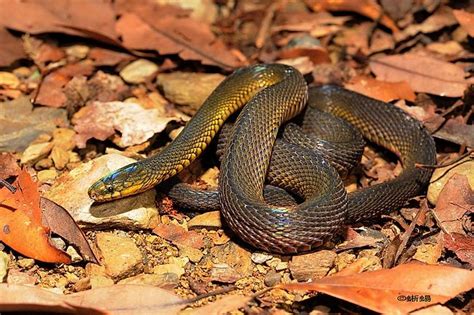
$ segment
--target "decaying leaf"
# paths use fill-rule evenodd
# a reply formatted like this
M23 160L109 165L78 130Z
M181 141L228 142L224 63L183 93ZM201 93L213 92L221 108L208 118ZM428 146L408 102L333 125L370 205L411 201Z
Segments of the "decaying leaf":
M374 72L379 80L393 82L406 81L414 91L429 93L442 96L453 97L457 97L462 96L468 85L473 80L466 80L463 69L453 64L427 56L423 56L410 53L411 54L385 56L370 60L369 67Z
M404 99L413 102L415 99L415 95L413 91L408 83L404 81L400 82L388 82L384 81L376 80L372 78L364 76L357 76L352 78L350 82L344 85L346 88L365 95L385 102L389 102L393 100L400 99Z
M468 33L471 37L474 37L474 14L472 13L467 12L464 10L453 10L453 13L455 17L459 23Z
M446 234L443 233L444 238L443 239L445 248L454 252L459 259L465 262L470 264L471 268L474 266L474 242L472 236L468 236L461 234L456 233Z
M95 138L101 140L105 140L109 137L115 134L115 130L121 131L121 137L117 144L122 147L143 143L150 138L156 133L163 131L169 122L180 120L180 117L176 111L167 112L159 109L146 109L137 103L117 102L95 102L82 108L75 114L72 120L75 129L78 134L76 140L79 148L84 148L88 139Z
M412 263L398 266L392 269L385 269L353 275L328 277L308 283L299 283L285 284L278 286L288 290L313 290L337 297L377 312L401 314L410 312L420 308L439 303L444 303L460 293L472 289L474 282L474 271L442 265L427 265Z
M305 0L311 8L316 11L326 10L333 11L350 11L355 12L368 17L374 20L379 20L382 24L390 29L395 33L399 31L398 27L395 24L388 16L384 14L382 9L375 1L371 0L356 1L348 0Z
M55 247L50 243L49 236L49 229L41 224L42 218L39 201L40 198L37 183L32 180L30 176L24 169L13 184L17 188L16 192L12 192L5 187L0 188L0 240L12 248L24 255L42 261L47 262L70 263L71 261L68 255Z
M144 314L148 313L157 314L177 314L186 304L184 301L175 295L163 289L152 286L140 285L117 285L84 291L67 295L57 294L41 288L23 285L18 285L0 284L0 309L3 311L33 311L66 313L87 314Z

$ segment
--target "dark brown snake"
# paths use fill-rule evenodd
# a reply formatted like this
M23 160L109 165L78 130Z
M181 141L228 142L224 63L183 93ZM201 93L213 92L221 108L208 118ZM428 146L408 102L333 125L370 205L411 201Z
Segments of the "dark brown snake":
M283 138L292 142L277 139L280 126L300 113L305 107L308 97L308 88L302 75L292 67L278 64L252 66L236 71L218 86L175 140L158 154L115 171L96 182L89 190L90 198L101 202L119 198L145 191L180 172L201 154L230 115L242 108L233 128L229 134L220 169L218 194L220 207L225 221L239 237L250 244L265 251L288 254L312 250L338 231L344 223L352 223L373 218L402 206L411 198L420 193L430 178L432 171L415 167L415 163L435 164L435 142L420 123L396 107L335 86L327 86L309 89L309 107L303 120L302 129L319 132L323 139L318 140L302 134L299 138L285 130ZM345 165L357 161L361 142L357 135L341 136L334 128L326 133L325 127L336 125L328 118L318 119L322 127L313 126L306 116L313 117L314 111L326 113L341 118L357 128L365 138L394 152L401 160L404 170L399 176L392 180L347 194L338 173ZM264 187L267 182L301 197L304 201L298 204L272 202L270 205L264 198ZM342 153L348 162L332 160L346 142L353 147ZM351 134L350 126L340 133ZM324 150L308 150L326 145ZM298 127L290 125L289 129Z

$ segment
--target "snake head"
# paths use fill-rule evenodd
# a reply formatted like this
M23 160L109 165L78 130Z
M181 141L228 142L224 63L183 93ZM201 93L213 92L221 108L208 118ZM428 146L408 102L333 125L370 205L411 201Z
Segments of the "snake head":
M144 170L135 163L133 163L110 173L97 181L89 188L88 193L91 199L95 201L102 202L108 201L121 198L139 193L150 188L150 185L146 185L144 180L146 173Z

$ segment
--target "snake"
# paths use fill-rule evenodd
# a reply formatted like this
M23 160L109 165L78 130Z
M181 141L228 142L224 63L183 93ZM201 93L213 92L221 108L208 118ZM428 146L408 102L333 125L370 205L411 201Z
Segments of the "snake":
M419 168L416 164L436 164L436 149L434 140L420 122L392 104L379 101L336 85L327 85L309 88L303 75L293 67L281 64L257 64L234 71L214 90L176 138L157 154L114 171L94 183L88 190L89 196L98 203L125 197L145 191L172 177L190 165L208 146L230 116L240 111L228 135L222 155L216 195L224 220L234 233L248 244L264 251L283 254L295 254L313 250L340 231L344 225L370 220L401 207L411 198L421 193L429 181L432 171L428 168ZM328 160L341 151L351 165L357 158L357 152L361 151L359 137L349 135L352 127L370 142L383 147L396 154L403 166L402 172L393 179L348 193L339 174L338 165L347 163ZM307 128L319 131L323 139L305 141L304 136L297 137L294 133L281 132L281 126L286 124L295 129L294 121L302 116ZM268 202L265 192L267 183L289 192L300 199L297 203ZM314 126L306 116L313 117L315 112L323 115L319 122L323 127ZM329 115L346 123L345 131L338 131L340 126L324 115ZM321 143L328 143L329 149L317 151L310 148L321 147ZM346 151L339 145L348 143L353 147ZM327 133L327 126L334 127Z

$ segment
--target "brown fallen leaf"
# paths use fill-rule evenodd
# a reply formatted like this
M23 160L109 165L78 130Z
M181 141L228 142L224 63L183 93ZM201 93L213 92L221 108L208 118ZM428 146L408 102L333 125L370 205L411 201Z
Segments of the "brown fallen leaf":
M385 269L353 275L328 277L308 283L300 283L282 284L277 287L289 290L308 290L321 292L356 304L380 313L403 314L434 304L442 304L461 293L472 289L474 282L474 271L441 265L427 265L414 263L400 265L392 269Z
M458 258L464 262L469 263L472 269L474 265L474 242L472 236L468 236L461 234L456 233L448 234L443 233L443 237L444 247L449 250L455 253Z
M395 24L391 18L384 14L382 9L375 1L371 0L354 1L350 0L306 0L305 2L315 11L327 10L332 11L348 11L355 12L370 18L375 21L381 20L380 21L381 24L387 27L395 33L399 31L398 27Z
M187 246L194 248L199 249L204 247L204 240L203 236L195 231L187 231L183 228L175 224L169 223L171 224L160 224L155 228L153 230L154 233L163 238L177 245Z
M436 132L432 135L438 138L456 143L460 145L465 145L469 147L474 147L474 125L470 124L465 124L463 116L459 116L450 119L438 129L437 128Z
M444 230L450 233L466 234L463 227L463 216L468 215L474 211L474 192L471 188L465 175L454 174L445 185L441 191L437 201L436 208L432 211L434 211Z
M421 92L450 97L457 97L462 96L468 85L474 81L466 80L463 69L451 63L425 56L410 53L410 54L386 56L372 59L369 64L370 68L376 75L378 80L393 82L406 81L414 91Z
M42 214L40 210L38 184L34 181L25 169L19 175L13 185L16 189L15 193L4 187L0 188L0 240L4 243L25 256L33 258L44 262L63 263L70 263L71 261L68 255L52 245L49 238L50 231L49 228L42 225Z
M362 76L360 75L352 78L350 82L345 84L346 88L365 95L385 102L389 102L393 100L400 99L404 99L409 101L414 102L416 97L413 91L408 83L404 81L398 82L389 82L377 80L367 76Z
M186 304L183 300L168 291L158 287L142 285L116 285L84 291L67 295L57 294L41 288L23 285L0 284L0 309L3 311L33 311L84 314L168 314L177 314Z
M50 32L56 32L82 36L84 34L77 29L81 29L99 32L105 36L115 39L118 37L115 31L115 15L110 2L106 1L82 0L83 1L67 0L59 2L44 0L32 0L18 1L0 0L0 24L9 28L32 34L36 34ZM72 28L65 27L62 25L68 25L76 27L76 30Z
M5 179L11 176L16 176L20 173L21 169L17 163L17 159L12 153L8 153L2 152L4 153L0 153L0 179Z
M77 133L76 137L76 141L79 148L84 148L88 139L95 138L101 140L105 140L109 137L115 134L116 129L121 132L121 136L117 142L120 147L126 147L137 144L141 144L150 138L156 133L162 132L170 121L177 121L182 118L177 111L168 111L155 108L151 109L146 109L137 103L125 102L95 102L82 108L73 116L72 121L74 128Z
M471 37L474 37L474 14L472 13L467 12L464 10L453 10L453 13L455 17L459 23L467 32Z
M3 67L8 66L15 61L27 57L23 49L22 43L21 39L14 36L10 33L4 28L0 26L0 41L2 44L2 49L0 49L0 66Z
M311 47L295 47L282 50L279 54L278 57L282 59L290 59L304 56L309 58L312 63L315 64L328 63L330 62L329 55L326 49L322 47L313 46Z
M52 107L64 107L66 103L67 99L63 89L70 80L75 76L83 75L87 76L93 73L94 69L93 63L90 60L81 62L69 64L49 74L44 78L35 101L39 104Z
M125 46L131 49L144 50L156 50L160 55L171 54L178 54L183 60L198 60L205 64L228 68L233 68L242 65L238 58L227 48L221 40L217 39L210 29L208 25L186 17L182 18L171 15L165 15L157 20L154 11L159 9L159 5L156 9L152 9L139 7L132 8L134 13L127 12L123 14L117 22L116 27L117 31L121 36Z
M93 47L89 52L88 57L94 61L94 66L114 66L122 62L130 61L135 58L132 55L125 53L107 49L98 47Z
M40 200L40 205L42 212L42 221L43 225L48 227L51 231L60 236L77 247L79 251L86 261L89 261L98 264L98 260L91 248L84 234L67 210L49 199L42 197Z

